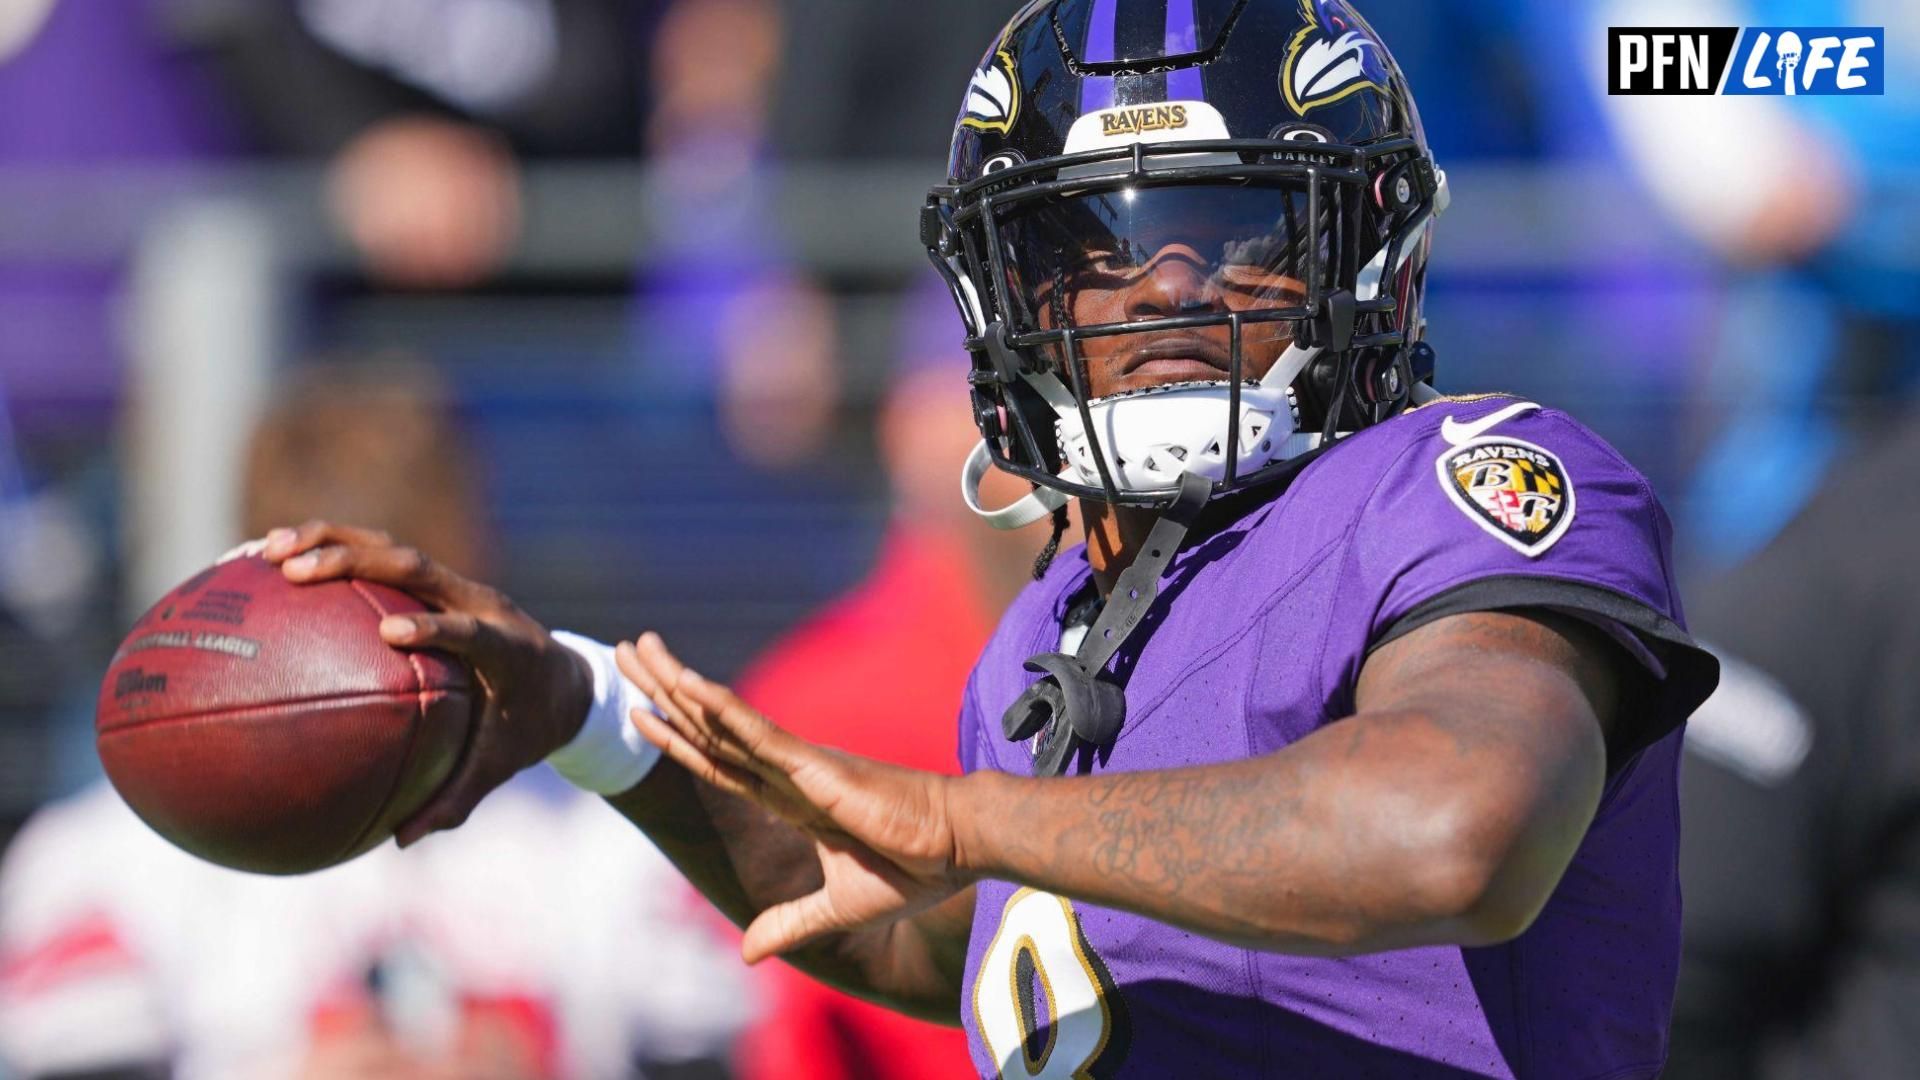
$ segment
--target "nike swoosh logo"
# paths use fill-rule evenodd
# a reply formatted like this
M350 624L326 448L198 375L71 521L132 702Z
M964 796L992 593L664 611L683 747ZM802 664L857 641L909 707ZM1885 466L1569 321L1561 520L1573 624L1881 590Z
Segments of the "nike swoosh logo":
M1538 404L1531 402L1517 402L1475 421L1464 423L1458 422L1451 415L1445 418L1441 427L1441 436L1448 444L1457 446L1479 437L1492 428L1522 413L1541 408Z

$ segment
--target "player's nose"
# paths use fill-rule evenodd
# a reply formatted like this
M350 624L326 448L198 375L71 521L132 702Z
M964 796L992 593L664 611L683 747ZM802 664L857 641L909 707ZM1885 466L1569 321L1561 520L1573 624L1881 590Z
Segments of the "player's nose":
M1169 245L1157 253L1134 284L1127 297L1127 316L1134 320L1198 313L1220 309L1223 305L1223 298L1207 267L1194 249L1185 245Z

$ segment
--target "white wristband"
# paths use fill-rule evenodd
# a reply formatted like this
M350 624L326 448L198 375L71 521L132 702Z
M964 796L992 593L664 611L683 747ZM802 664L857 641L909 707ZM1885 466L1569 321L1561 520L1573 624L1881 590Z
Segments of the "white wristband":
M645 739L628 718L631 708L654 709L642 691L619 672L611 646L565 631L553 631L553 640L585 659L593 674L593 700L580 732L567 745L549 755L546 760L560 776L579 788L596 794L609 795L625 792L644 780L660 756L660 751Z

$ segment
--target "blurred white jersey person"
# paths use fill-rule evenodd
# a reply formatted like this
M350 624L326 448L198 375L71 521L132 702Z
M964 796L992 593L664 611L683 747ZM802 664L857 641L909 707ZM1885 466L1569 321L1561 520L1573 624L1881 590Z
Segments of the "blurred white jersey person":
M548 791L531 775L495 794L474 814L478 827L432 836L403 854L390 844L343 866L295 879L253 876L208 865L171 847L139 821L104 783L45 809L29 823L0 865L0 1076L171 1075L182 1080L321 1080L325 1077L604 1078L645 1075L641 1064L722 1059L753 1007L750 978L722 929L701 909L669 863L598 799Z

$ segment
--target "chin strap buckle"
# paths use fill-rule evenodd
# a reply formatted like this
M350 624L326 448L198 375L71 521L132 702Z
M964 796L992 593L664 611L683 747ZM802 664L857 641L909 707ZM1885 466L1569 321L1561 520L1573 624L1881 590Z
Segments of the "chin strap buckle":
M1339 355L1350 349L1357 320L1357 301L1353 292L1344 289L1331 292L1324 297L1320 314L1312 321L1314 344L1320 348L1322 355Z
M1032 770L1035 776L1061 776L1083 748L1109 746L1123 727L1126 706L1123 688L1104 673L1107 664L1140 625L1157 596L1161 578L1212 493L1212 482L1201 476L1185 472L1175 501L1156 521L1141 552L1117 580L1104 608L1072 657L1055 651L1028 659L1025 669L1043 674L1002 714L1003 735L1018 742L1038 736Z
M987 355L994 376L999 383L1009 385L1016 383L1022 374L1023 367L1021 359L1009 341L1009 333L1003 321L996 320L988 324L982 337L982 344Z

